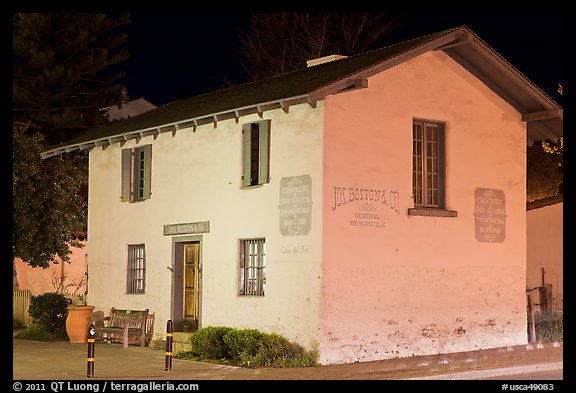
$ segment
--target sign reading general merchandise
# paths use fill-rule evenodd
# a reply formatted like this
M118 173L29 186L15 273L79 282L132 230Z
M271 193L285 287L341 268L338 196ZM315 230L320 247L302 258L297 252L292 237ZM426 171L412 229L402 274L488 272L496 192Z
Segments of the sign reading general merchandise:
M168 236L169 235L196 234L205 233L210 233L210 221L204 221L202 222L171 224L164 225L164 235Z
M475 204L474 212L475 218L475 235L478 242L503 242L505 238L505 223L506 219L505 204L505 195L503 190L482 188L476 188L474 196Z
M280 227L280 231L283 236L306 235L310 232L311 224L311 208L312 204L311 195L311 175L302 175L298 176L281 178L280 187L279 219Z

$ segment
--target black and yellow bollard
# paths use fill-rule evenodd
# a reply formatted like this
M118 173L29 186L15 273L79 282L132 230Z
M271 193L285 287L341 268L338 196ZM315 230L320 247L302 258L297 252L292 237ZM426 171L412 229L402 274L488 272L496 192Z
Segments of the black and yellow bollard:
M168 319L167 323L166 336L166 345L165 362L165 366L164 371L172 371L172 352L173 334L173 330L172 321Z
M94 324L90 324L88 333L89 333L88 337L87 366L87 378L94 377L94 361L95 331Z

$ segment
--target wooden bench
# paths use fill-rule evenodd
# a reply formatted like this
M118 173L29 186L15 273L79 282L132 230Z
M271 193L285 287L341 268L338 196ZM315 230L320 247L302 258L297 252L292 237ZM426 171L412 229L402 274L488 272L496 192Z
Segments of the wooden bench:
M105 317L99 316L95 312L91 318L95 328L95 334L102 336L102 335L107 334L106 340L111 343L111 336L122 336L123 347L127 349L129 342L129 337L137 337L142 347L146 347L147 337L147 325L150 326L149 317L149 310L137 310L119 309L112 307L109 316Z

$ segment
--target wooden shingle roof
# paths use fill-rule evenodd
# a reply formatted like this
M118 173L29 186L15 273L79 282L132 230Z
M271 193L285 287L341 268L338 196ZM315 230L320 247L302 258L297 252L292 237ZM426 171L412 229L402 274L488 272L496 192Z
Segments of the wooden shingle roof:
M125 120L118 121L99 129L93 129L78 137L42 153L43 158L76 150L82 150L189 127L234 118L238 120L241 116L281 108L287 112L291 105L305 103L315 107L316 102L329 95L348 89L367 87L367 78L430 50L442 50L480 79L519 111L528 123L528 132L530 140L555 139L562 136L562 108L489 47L466 26L462 26L407 41L394 45L273 77L176 101Z

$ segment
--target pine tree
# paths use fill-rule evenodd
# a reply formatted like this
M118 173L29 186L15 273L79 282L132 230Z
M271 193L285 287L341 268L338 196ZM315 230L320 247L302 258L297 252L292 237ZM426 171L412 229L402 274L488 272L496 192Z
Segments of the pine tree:
M81 186L87 184L87 152L76 152L41 160L40 153L50 147L76 137L85 130L98 128L107 122L101 108L122 102L124 87L117 82L123 73L112 71L114 66L127 59L127 52L122 46L127 38L118 29L130 21L127 14L114 19L104 14L27 13L13 15L13 257L18 257L35 267L47 267L58 258L68 261L71 247L80 245L72 235L73 227L86 219L86 200L79 196Z
M129 22L128 16L124 15L117 19L112 19L103 14L30 13L13 15L13 112L14 122L20 126L26 124L29 132L40 132L44 134L46 145L57 144L70 139L87 129L103 125L107 121L100 109L121 102L123 86L114 82L124 75L120 72L110 72L112 66L127 59L127 52L122 46L126 39L125 34L117 33L115 29Z

